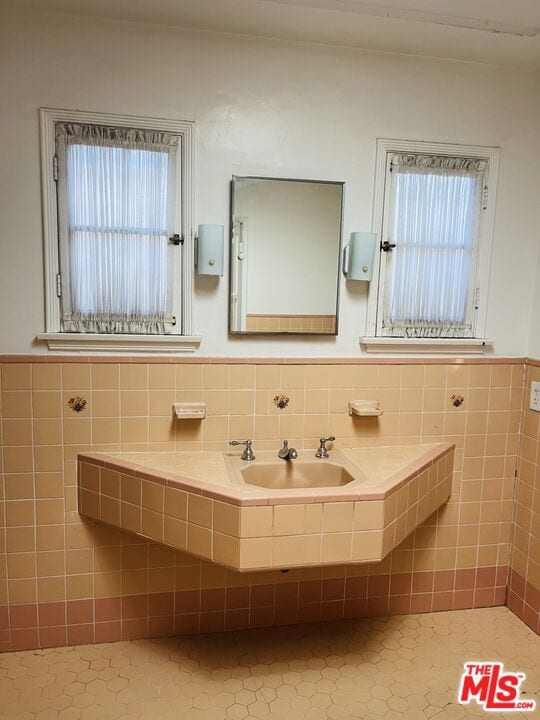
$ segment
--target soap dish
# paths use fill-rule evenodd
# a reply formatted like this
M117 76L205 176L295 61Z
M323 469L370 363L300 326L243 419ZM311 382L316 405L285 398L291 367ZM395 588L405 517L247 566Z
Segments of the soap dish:
M370 417L380 416L383 414L383 410L381 409L379 401L367 401L360 400L349 402L348 409L349 407L349 415L354 416L352 415Z
M173 403L173 418L178 420L189 419L204 419L206 416L206 402L179 402L177 403Z

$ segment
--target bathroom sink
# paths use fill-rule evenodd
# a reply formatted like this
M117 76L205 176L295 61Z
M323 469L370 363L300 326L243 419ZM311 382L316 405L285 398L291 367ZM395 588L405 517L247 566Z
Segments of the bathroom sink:
M329 459L315 458L315 448L298 450L294 461L279 460L277 450L257 450L255 459L246 462L238 451L225 453L215 451L159 452L79 453L77 473L79 514L239 572L252 572L308 566L379 562L449 499L452 488L454 446L446 443L439 444L332 449ZM200 543L202 522L206 524L205 538L209 535L210 542ZM305 531L306 538L297 537Z
M355 479L346 468L339 464L331 462L309 462L295 461L297 462L259 463L242 469L241 473L246 484L272 489L287 489L325 487L336 487L346 485Z

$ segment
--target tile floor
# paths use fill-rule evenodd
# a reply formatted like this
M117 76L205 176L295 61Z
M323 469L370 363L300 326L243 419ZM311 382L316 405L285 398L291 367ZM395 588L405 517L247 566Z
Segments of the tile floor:
M458 611L277 628L211 635L147 640L0 654L0 718L7 720L235 720L258 718L269 720L379 720L412 720L477 717L540 717L540 713L484 714L478 705L460 706L456 704L456 691L464 660L502 660L508 669L528 673L521 694L540 703L540 639L504 607L487 609Z

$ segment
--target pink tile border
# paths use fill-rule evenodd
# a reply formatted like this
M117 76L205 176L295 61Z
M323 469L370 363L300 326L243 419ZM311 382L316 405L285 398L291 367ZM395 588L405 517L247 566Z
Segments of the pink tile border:
M492 566L466 570L410 572L307 580L294 580L263 585L249 585L119 596L54 603L15 605L11 607L12 624L10 628L7 607L0 607L0 617L11 640L0 645L1 650L23 650L76 644L114 642L119 640L215 632L298 623L449 610L504 605L506 598L506 566ZM508 606L538 633L538 606L535 617L527 600L536 602L540 591L535 596L522 579L514 573L510 582L525 598L510 589Z
M509 575L507 601L506 603L510 610L515 614L537 634L540 634L540 590L536 588L530 583L525 580L519 573L511 569Z
M38 623L40 627L49 627L65 625L66 623L66 603L63 601L59 602L55 602L39 603L38 608Z

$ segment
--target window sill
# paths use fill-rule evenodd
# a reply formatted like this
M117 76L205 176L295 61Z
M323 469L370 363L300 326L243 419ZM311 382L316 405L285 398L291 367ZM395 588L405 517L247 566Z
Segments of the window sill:
M124 335L69 333L42 333L37 336L37 340L46 342L50 351L70 351L94 353L122 352L131 353L135 352L168 354L191 353L197 350L203 338L199 336L160 335Z
M360 343L367 353L392 353L396 354L411 353L456 354L476 354L480 355L493 348L494 341L490 339L462 338L408 338L386 337L360 337Z

